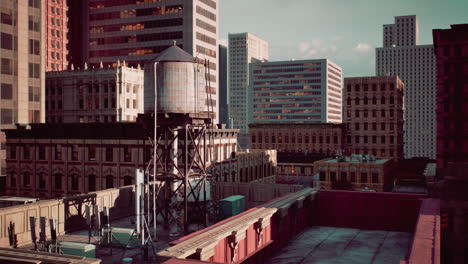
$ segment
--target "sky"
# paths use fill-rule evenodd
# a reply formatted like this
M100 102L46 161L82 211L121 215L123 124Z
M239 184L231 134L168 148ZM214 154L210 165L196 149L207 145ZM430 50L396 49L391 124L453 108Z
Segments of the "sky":
M420 44L432 44L432 29L449 28L451 24L459 24L468 23L468 0L295 0L220 0L219 21L220 33L220 43L227 46L228 33L235 33L248 32L268 41L270 46L270 61L328 58L343 68L343 77L358 76L370 76L375 75L375 47L382 47L382 24L394 24L394 16L417 15L419 23L419 32Z

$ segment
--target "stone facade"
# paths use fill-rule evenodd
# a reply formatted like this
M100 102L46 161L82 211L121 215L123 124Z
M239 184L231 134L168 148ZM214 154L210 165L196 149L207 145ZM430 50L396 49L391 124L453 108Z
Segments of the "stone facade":
M391 172L394 163L394 159L378 159L374 161L363 162L362 159L345 157L344 161L340 162L336 159L326 159L314 162L315 172L319 174L320 183L320 187L326 189L365 189L366 187L370 190L373 190L381 192L387 189L388 185L392 184Z
M248 152L238 152L232 153L231 157L220 162L213 163L213 165L209 171L218 181L225 182L249 182L268 177L274 174L277 163L277 156L276 150L252 150Z
M139 113L143 113L144 83L144 73L142 69L128 67L123 63L118 62L118 66L112 68L108 67L76 69L72 69L64 71L48 72L46 75L46 100L47 122L52 123L74 123L107 122L135 121Z
M32 124L30 129L22 128L15 130L6 130L7 140L7 163L6 191L8 195L42 198L55 198L129 185L133 184L134 173L136 168L144 168L151 157L152 147L142 124L136 123L123 123L109 124L97 123L95 124ZM212 155L208 155L207 166L210 166L211 161L221 161L227 158L237 150L237 130L219 129L208 129L207 134L212 140L207 141L208 146L212 151ZM204 146L200 142L200 150L203 156ZM179 167L183 166L182 158L179 159Z
M278 152L320 153L333 154L342 149L342 126L338 124L307 124L249 124L249 140L250 148L255 149L277 149Z
M345 142L345 148L348 153L359 154L371 154L381 157L393 157L399 159L403 158L403 142L404 110L403 100L404 96L404 85L398 76L381 76L377 77L353 77L344 79L345 86L344 99L344 117L346 125Z

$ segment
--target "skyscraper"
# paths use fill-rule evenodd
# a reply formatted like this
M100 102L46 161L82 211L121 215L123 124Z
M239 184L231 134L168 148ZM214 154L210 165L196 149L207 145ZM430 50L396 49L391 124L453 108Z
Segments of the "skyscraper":
M250 64L250 73L248 111L249 123L342 123L342 71L340 67L327 59L318 59L316 60L284 61L266 62L256 62Z
M126 61L127 65L135 67L139 64L143 67L145 62L153 58L160 52L173 45L174 40L179 47L200 60L208 60L210 72L207 77L210 85L207 89L211 94L213 99L210 105L214 106L215 119L218 119L218 28L218 0L187 0L171 1L149 0L144 1L128 0L119 1L109 0L89 0L89 12L82 12L84 23L89 23L87 35L83 35L73 32L69 35L81 41L88 41L88 50L84 49L72 54L73 60L78 62L85 61L89 58L88 64L92 67L98 67L102 61L105 66L109 65L116 66L117 60ZM79 25L70 25L70 30L82 30ZM78 20L74 23L83 23Z
M376 75L381 76L394 75L399 76L405 84L405 116L404 139L404 152L405 158L420 157L436 158L436 93L435 58L432 45L419 45L419 30L417 16L412 16L396 16L394 24L383 25L383 47L376 49Z
M228 60L227 57L227 47L219 44L219 107L220 123L225 124L229 124L228 107L228 98L227 67Z
M238 142L242 147L246 147L248 139L248 125L247 100L249 81L249 63L256 61L265 61L269 59L269 43L266 41L250 33L239 33L235 34L229 34L229 76L228 80L229 84L229 98L228 102L229 106L229 118L232 119L233 128L240 129Z
M1 62L0 79L1 85L0 98L0 129L14 128L16 123L23 123L44 122L45 116L44 105L45 63L45 14L46 3L43 1L35 0L23 1L1 0L1 19L0 23L1 39L1 47L0 52Z

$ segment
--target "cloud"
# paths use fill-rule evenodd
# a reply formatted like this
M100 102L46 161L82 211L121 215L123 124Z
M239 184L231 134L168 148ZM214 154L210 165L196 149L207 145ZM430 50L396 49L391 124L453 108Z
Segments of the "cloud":
M300 42L298 45L298 49L301 54L302 52L302 54L307 52L310 48L310 44L306 42Z
M227 47L228 45L228 39L224 38L220 38L219 40L219 44Z
M295 53L299 57L303 59L322 58L328 58L337 54L339 50L338 43L344 38L340 36L336 36L329 40L317 38L313 39L309 41L303 41L297 44Z
M364 54L368 53L373 50L373 48L370 44L364 43L358 43L357 46L354 47L353 50L358 53Z

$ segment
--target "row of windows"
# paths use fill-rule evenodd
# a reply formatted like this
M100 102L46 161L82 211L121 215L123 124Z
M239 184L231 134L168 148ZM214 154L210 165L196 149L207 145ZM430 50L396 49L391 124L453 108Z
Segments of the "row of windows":
M368 173L362 172L360 173L360 177L356 177L357 172L350 172L350 177L348 180L347 173L348 172L342 172L340 173L340 177L338 180L337 172L329 172L330 180L330 182L343 181L349 181L352 183L369 183L368 180ZM371 183L377 184L380 183L378 173L372 173L371 176ZM326 172L321 171L319 174L320 176L320 181L327 181L326 176Z
M122 44L127 43L144 42L155 41L166 40L181 39L183 36L182 31L177 31L175 32L165 32L161 33L143 34L128 36L107 37L105 38L90 39L90 46L103 45Z
M367 96L363 98L359 98L357 97L354 99L355 105L359 105L361 101L366 105L370 103L369 102L370 99ZM382 96L380 100L380 104L382 105L386 104L386 97L384 96ZM391 96L389 99L389 103L391 104L395 104L395 100L394 96ZM377 103L377 98L374 96L371 100L372 100L372 104L376 105ZM349 96L347 99L347 105L352 105L352 100Z
M49 183L48 182L48 177L46 173L40 172L36 174L37 186L32 186L31 179L32 174L28 172L24 172L21 174L22 180L21 185L25 188L33 188L46 189L48 184L49 186L53 186L55 190L63 190L64 175L57 173L52 175L53 183ZM68 176L70 179L70 190L74 191L78 191L79 189L80 176L76 174L72 174ZM88 192L96 191L96 175L87 175L88 183ZM105 178L105 188L107 189L114 188L114 176L108 174ZM10 187L15 188L17 187L17 177L15 171L9 174L10 180ZM132 185L132 176L124 176L124 186Z
M362 123L363 125L363 130L369 130L369 123ZM360 123L354 123L354 130L360 130ZM382 130L386 130L387 126L386 123L381 123L380 128ZM373 122L371 126L372 126L372 130L376 131L377 129L377 123ZM389 128L390 130L394 130L394 123L389 123ZM349 132L351 129L351 124L353 123L347 123L347 128Z
M183 5L173 5L169 6L160 6L148 8L140 9L125 10L114 12L104 12L102 13L90 14L90 20L93 21L106 20L115 19L128 18L148 16L161 15L167 15L179 13L183 12Z
M165 19L139 22L135 24L127 24L129 23L121 24L116 24L97 26L91 27L90 32L92 34L108 32L124 31L133 30L138 30L156 28L165 27L163 28L174 26L183 26L183 18L175 18L173 19Z
M324 143L329 144L338 144L339 139L337 135L331 136L321 136L323 135L318 136L314 135L310 137L309 135L305 135L297 134L297 143L302 144L303 142L306 144L312 143L313 144L317 143L322 144ZM257 134L252 134L251 139L251 143L270 143L269 141L271 138L271 143L276 143L283 144L283 137L280 132L278 135L271 135L271 137L266 133L264 136L261 132ZM293 134L290 138L289 134L284 136L284 143L291 143L296 144L296 136Z
M354 91L356 92L360 92L361 90L361 85L359 84L355 84L354 87ZM387 85L384 83L383 83L379 85L380 87L380 91L386 91L387 89ZM369 84L362 84L362 90L365 91L369 91ZM395 89L395 85L392 83L391 82L388 86L389 90L392 91ZM377 91L378 85L379 84L372 84L371 87L372 87L372 91ZM347 92L352 92L352 86L351 84L347 84Z
M360 117L360 116L362 112L362 116L366 118L369 117L369 112L373 113L372 114L372 117L376 118L377 117L377 113L378 111L375 109L371 111L367 110L355 110L355 117ZM383 109L379 111L380 112L380 116L378 117L385 117L387 116L387 112L389 113L389 117L394 117L396 111L396 114L398 110L387 110ZM352 112L351 110L347 110L347 117L350 118L352 117Z
M216 14L214 14L211 12L199 6L196 7L196 12L201 15L216 22Z
M36 159L39 160L47 160L49 156L53 157L53 160L64 160L65 155L69 154L68 158L72 161L76 161L80 160L80 145L67 145L63 146L57 143L53 148L46 148L46 146L42 145L37 146ZM122 147L117 147L107 146L102 149L103 155L101 161L110 162L116 161L114 154L116 150L121 152L120 162L133 162L134 160L131 154L131 148L126 146ZM22 159L27 160L31 160L35 158L33 156L34 148L27 145L18 148L22 151ZM89 145L86 152L88 161L98 161L97 156L98 151L96 145ZM20 156L17 155L18 147L13 145L9 147L9 159L16 159ZM148 160L151 154L151 148L145 148L145 155L144 159Z
M169 45L165 45L161 46L148 47L136 48L128 48L126 49L120 48L105 50L95 50L90 52L91 56L94 57L106 57L127 56L137 55L152 54L156 54L161 52L171 46ZM183 48L181 44L177 44L178 47Z
M370 143L374 144L378 144L377 140L377 136L371 136L373 137L366 136L362 136L362 142L365 144ZM388 137L388 142L389 144L393 144L395 143L395 139L394 136L380 136L380 144L385 144L387 143L387 139ZM355 136L354 144L355 143L361 143L361 136ZM347 142L348 144L352 144L352 138L351 136L347 136ZM369 139L369 137L371 139L371 143Z

